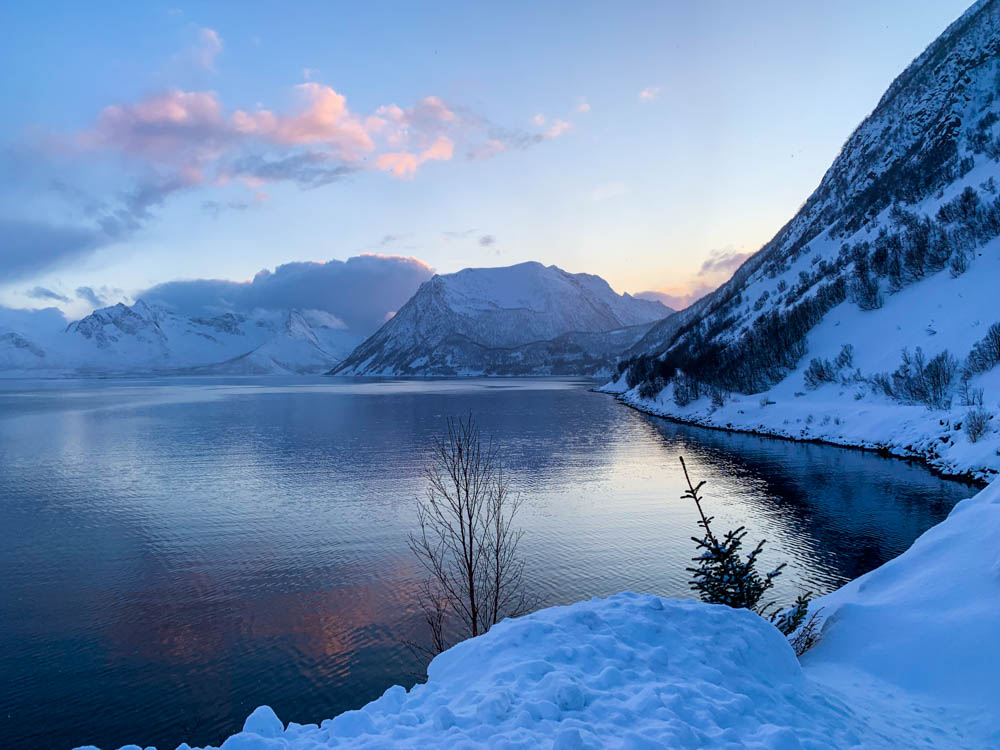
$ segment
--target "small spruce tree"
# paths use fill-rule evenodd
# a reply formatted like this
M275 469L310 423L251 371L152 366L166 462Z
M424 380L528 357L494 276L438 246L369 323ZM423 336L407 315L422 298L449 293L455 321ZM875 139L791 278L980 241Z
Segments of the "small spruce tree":
M703 530L702 537L692 537L701 553L693 559L695 565L686 569L693 575L690 584L704 602L724 604L731 607L749 609L768 619L786 636L799 628L807 613L810 597L808 592L799 596L791 608L781 611L774 611L774 602L762 603L763 595L774 586L774 581L783 571L785 563L779 564L775 569L763 574L757 568L758 559L764 548L765 540L761 540L744 558L742 551L743 541L747 533L743 525L719 538L710 526L715 517L707 516L702 505L703 498L699 493L706 481L699 482L695 487L690 478L683 457L679 457L688 487L681 498L693 500L701 516L698 524Z

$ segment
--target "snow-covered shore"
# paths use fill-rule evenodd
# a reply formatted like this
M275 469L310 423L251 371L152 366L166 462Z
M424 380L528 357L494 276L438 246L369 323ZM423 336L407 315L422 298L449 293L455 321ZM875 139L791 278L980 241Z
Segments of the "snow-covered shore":
M673 386L669 385L654 398L642 398L636 389L629 390L622 380L605 385L599 391L615 395L619 400L643 412L688 424L804 441L813 441L877 451L897 457L919 459L944 476L970 478L985 483L993 480L1000 472L1000 427L993 423L978 441L972 442L963 427L969 408L956 404L945 410L933 410L921 405L904 404L867 392L859 398L851 385L827 384L814 391L806 391L795 372L774 388L758 395L727 394L724 405L716 405L706 396L681 407L673 401ZM1000 387L1000 371L978 380L990 380L991 393Z
M284 724L265 706L250 715L242 731L222 743L223 750L316 750L342 748L757 748L772 750L848 748L1000 748L1000 709L996 702L996 677L1000 669L1000 483L996 483L957 505L947 520L924 533L905 554L813 603L824 619L821 642L798 661L785 639L767 622L748 611L629 593L552 608L500 624L483 636L459 644L431 662L428 682L408 690L396 685L367 706L312 725Z

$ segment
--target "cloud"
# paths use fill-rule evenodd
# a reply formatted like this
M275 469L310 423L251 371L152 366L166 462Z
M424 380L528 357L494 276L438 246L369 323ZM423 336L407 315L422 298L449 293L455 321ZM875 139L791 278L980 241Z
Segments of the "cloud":
M544 131L532 132L498 126L467 108L453 105L436 96L425 96L406 108L393 104L380 105L368 114L351 110L343 93L311 79L290 88L295 104L283 112L262 107L228 110L216 92L172 88L102 108L89 128L68 135L48 134L23 151L28 169L41 177L33 188L47 198L58 197L73 220L62 225L26 220L0 220L0 251L5 252L0 284L83 257L100 247L128 240L155 218L156 210L178 193L197 190L207 193L226 184L258 193L266 183L291 183L302 189L316 189L368 171L381 171L397 179L412 180L424 164L453 161L456 151L474 159L490 158L511 149L525 149L570 132L570 120L546 118ZM244 211L254 204L251 197L205 195L199 204L214 217L226 211ZM222 49L222 39L211 29L201 28L195 46L203 66L211 66Z
M29 298L36 299L53 300L63 302L68 302L71 300L66 296L44 287L36 286L25 293Z
M375 331L385 320L388 312L398 310L434 272L427 264L415 258L364 253L344 261L287 263L274 269L261 271L249 283L218 280L175 281L155 286L139 295L148 302L162 304L187 314L216 314L229 311L237 312L258 309L285 309L290 308L320 310L341 320L349 329L366 335Z
M661 91L661 87L657 86L648 86L640 91L637 96L639 100L645 102L655 100L659 95Z
M479 246L484 247L488 247L494 245L496 241L494 236L489 234L481 236L478 241Z
M591 106L585 98L581 97L578 102L575 111L579 113L587 113L591 111Z
M553 123L545 133L545 137L549 139L553 139L561 136L568 132L572 129L572 124L566 121L557 119L553 121Z
M705 260L699 270L698 275L702 276L719 273L724 273L728 276L747 260L754 253L748 252L737 252L731 248L711 251L709 258Z
M190 186L222 183L235 178L254 180L289 180L307 188L324 185L363 169L383 170L400 179L412 179L419 166L429 161L451 161L458 141L482 152L498 153L509 145L486 132L489 126L480 118L453 110L438 97L428 95L406 110L396 105L379 106L369 117L350 111L345 95L312 80L292 87L299 106L288 115L261 108L226 113L216 92L173 89L153 94L135 102L104 107L93 127L77 135L73 143L85 153L119 153L129 165L159 173L161 180ZM557 119L548 134L538 134L537 141L564 133L569 124Z
M86 286L76 288L75 293L77 297L87 302L95 308L100 308L105 306L105 301L92 287Z
M546 118L544 114L539 113L535 115L532 119L532 121L535 125L539 127L543 127L546 122Z
M448 161L453 157L454 144L446 136L440 136L437 140L420 153L416 154L405 152L388 153L380 155L376 161L377 168L393 172L395 176L404 179L412 179L418 166L430 160Z
M215 92L188 92L177 89L171 89L145 98L132 104L112 105L102 109L93 128L80 134L77 141L84 150L111 150L155 164L172 164L197 165L214 157L232 141L235 131L224 119L221 105Z
M198 33L198 41L190 50L191 57L195 64L204 69L210 71L215 71L215 59L222 52L223 46L222 39L215 30L208 28L199 28Z
M213 200L211 201L204 201L201 205L202 210L209 214L213 218L218 218L220 214L229 211L245 211L252 207L249 201L235 200L222 202Z
M260 110L250 113L240 110L233 113L231 121L234 134L247 135L275 144L288 146L322 144L338 157L349 160L357 160L374 149L374 144L363 122L348 109L345 96L326 86L313 82L306 82L293 87L303 104L298 113L286 116L277 115L269 110Z
M0 332L9 331L14 331L36 341L64 329L68 321L62 311L55 307L48 307L40 309L20 309L0 306Z
M12 219L0 219L0 284L25 279L82 257L108 242L108 238L96 230L83 227L57 225L39 221Z
M677 287L662 291L646 291L635 294L632 296L642 299L657 301L675 310L684 309L714 290L715 286L699 282L689 289L682 287Z
M695 275L687 284L678 285L667 289L642 292L634 296L646 299L658 300L675 309L683 309L711 292L730 277L735 270L754 253L748 252L738 252L732 246L721 249L712 250Z
M102 286L96 289L89 286L81 286L76 288L75 293L77 298L86 302L93 308L101 308L106 307L117 301L122 301L126 299L126 296L122 290L114 287Z
M343 164L328 154L312 151L304 151L284 157L269 159L264 156L253 154L241 158L225 169L230 176L245 178L252 183L291 181L303 189L313 189L339 181L357 172L357 167Z

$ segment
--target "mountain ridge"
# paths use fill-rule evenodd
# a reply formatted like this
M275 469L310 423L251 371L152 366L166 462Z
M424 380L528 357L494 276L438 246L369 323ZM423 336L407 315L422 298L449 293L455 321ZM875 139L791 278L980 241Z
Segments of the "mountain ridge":
M398 312L330 374L367 375L588 374L607 370L615 356L636 341L654 321L673 312L661 303L618 294L600 277L590 274L571 274L557 267L528 262L506 267L464 269L453 274L436 275L426 282Z

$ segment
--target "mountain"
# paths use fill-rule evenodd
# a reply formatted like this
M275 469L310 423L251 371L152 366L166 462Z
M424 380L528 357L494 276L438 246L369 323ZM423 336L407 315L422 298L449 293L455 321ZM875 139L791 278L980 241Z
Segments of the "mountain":
M602 278L593 275L568 273L556 267L530 262L507 267L467 269L451 274L434 276L381 328L331 373L345 375L466 375L589 374L607 370L617 354L641 339L653 322L671 314L671 310L660 303L617 294Z
M31 332L14 330L9 322L6 330L0 329L0 370L78 374L96 373L109 374L251 374L322 373L343 359L359 342L360 337L338 326L338 322L319 310L257 311L247 314L229 312L210 317L186 317L161 306L150 305L141 299L131 306L122 304L100 309L60 331L35 328Z
M957 20L893 82L871 114L861 123L800 211L722 287L688 308L654 325L625 356L614 390L627 393L625 399L652 411L710 424L857 444L928 456L944 468L960 470L983 445L959 430L973 409L985 409L991 418L998 412L1000 343L1000 313L994 291L1000 279L1000 91L1000 1L980 0Z

